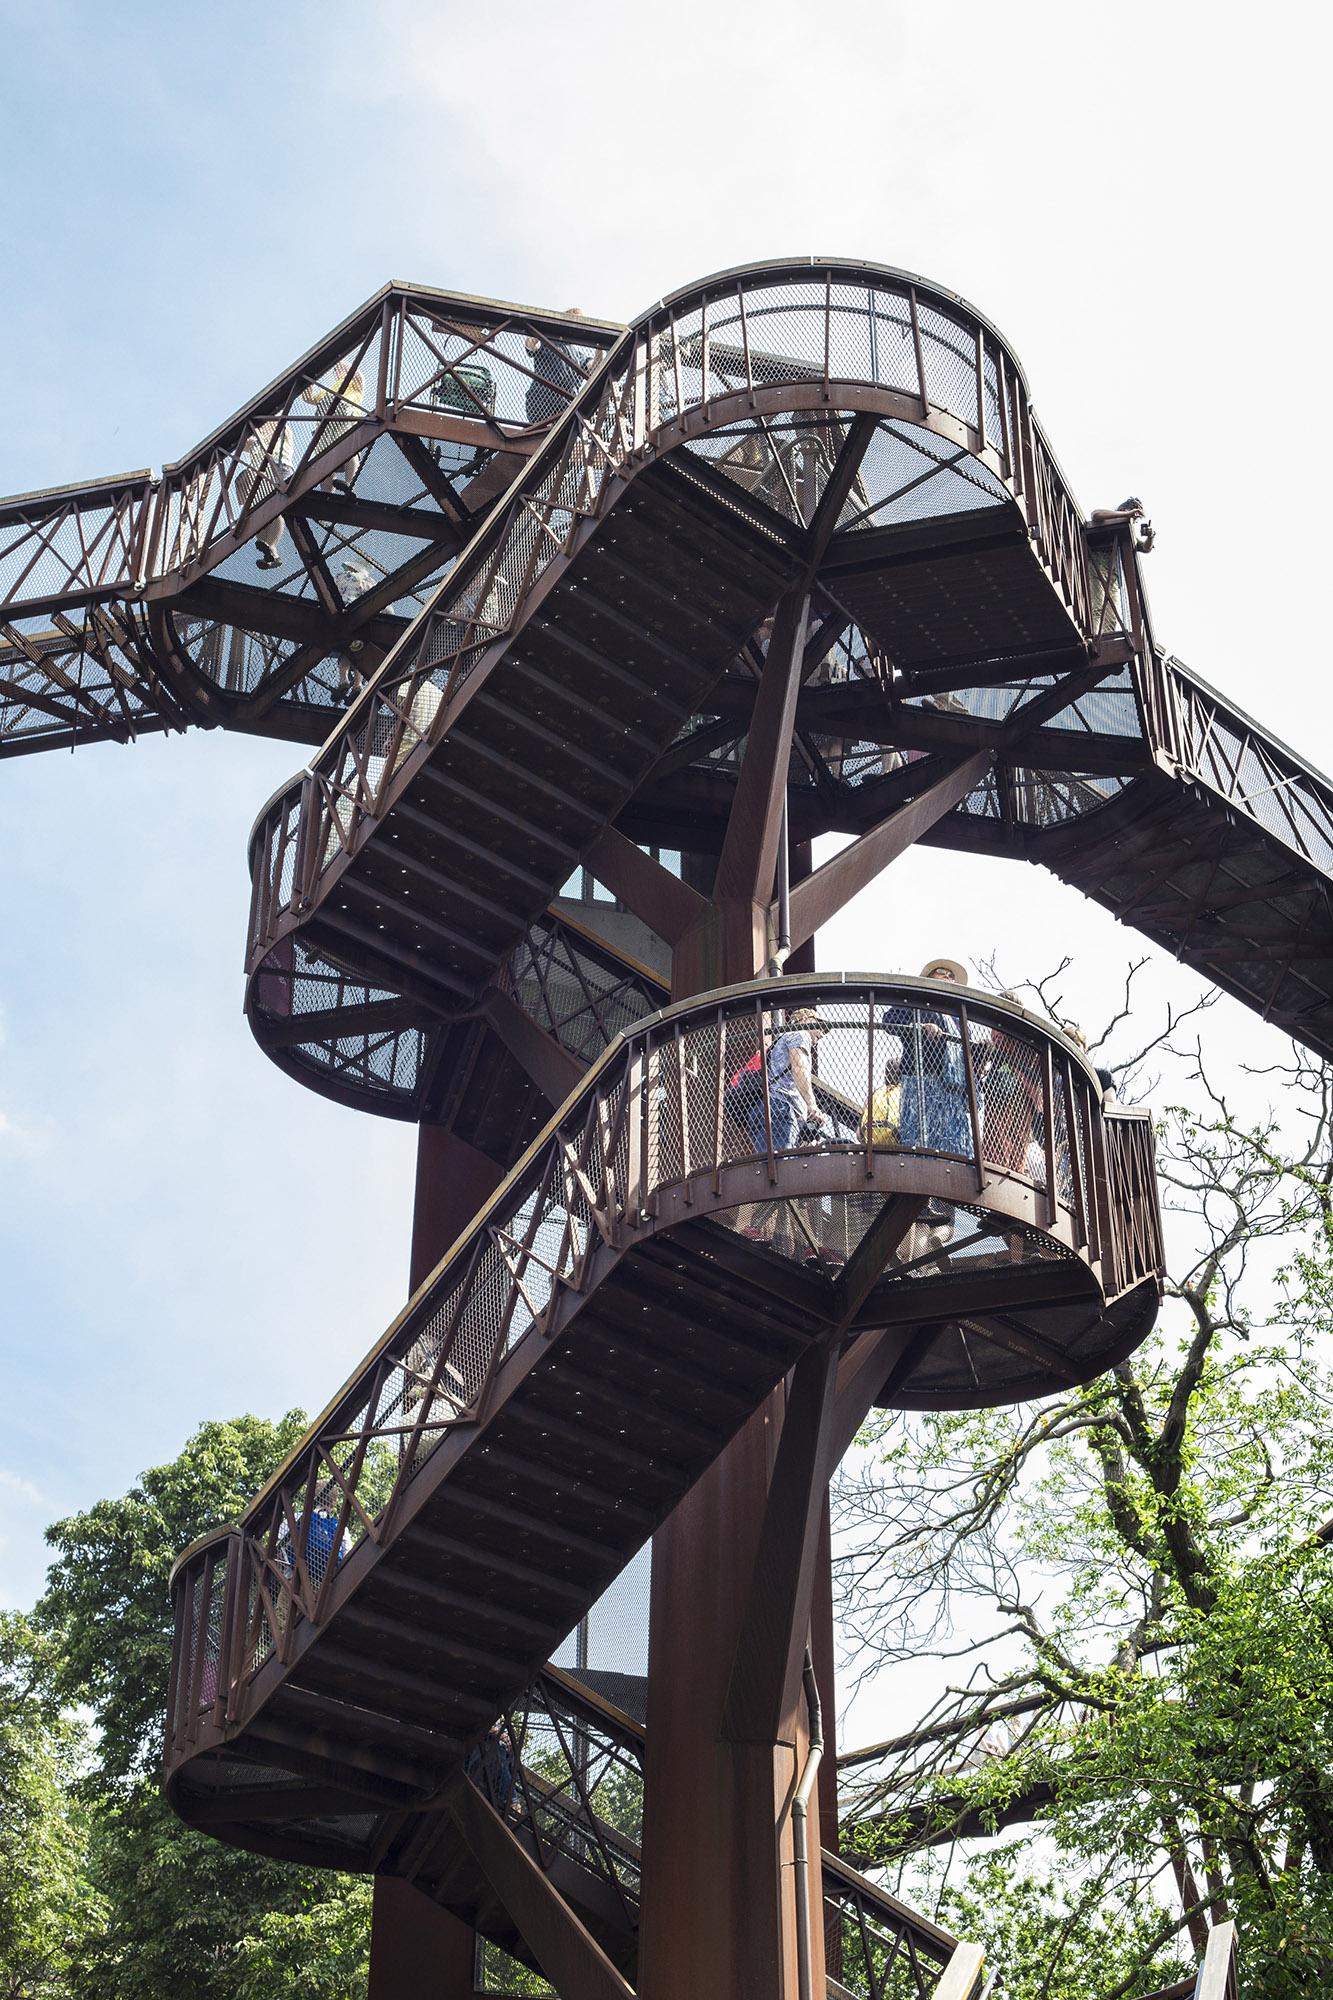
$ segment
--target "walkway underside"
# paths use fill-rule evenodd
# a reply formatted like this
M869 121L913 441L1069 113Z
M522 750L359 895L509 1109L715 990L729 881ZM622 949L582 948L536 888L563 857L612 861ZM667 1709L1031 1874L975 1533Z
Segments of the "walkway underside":
M512 1949L513 1908L478 1887L478 1847L497 1830L472 1800L492 1719L518 1702L569 1630L778 1386L805 1378L823 1354L835 1370L825 1461L834 1465L870 1406L963 1407L1038 1395L1088 1379L1131 1350L1152 1323L1160 1294L1160 1249L1147 1116L1107 1109L1087 1064L1049 1025L973 993L942 1001L926 983L795 977L737 988L657 1014L605 1055L240 1524L183 1557L173 1584L178 1621L168 1764L170 1797L183 1816L234 1842L308 1862L396 1872ZM777 1006L816 1006L825 1025L817 1096L827 1124L819 1143L774 1143L776 1110L762 1076L745 1105L724 1104L727 1076L769 1034ZM574 1854L567 1843L546 1871L589 1933L622 1966L633 1948L622 1885ZM974 1109L942 1101L911 1052L942 1019L987 1076ZM887 1058L906 1074L909 1107L894 1138L868 1127L861 1111ZM549 1772L523 1741L529 1808ZM516 1829L536 1853L540 1828Z
M870 1407L956 1409L1006 1404L1084 1383L1134 1349L1154 1320L1163 1270L1149 1118L1108 1104L1087 1061L1053 1024L960 986L867 975L769 977L915 841L1039 860L1307 1045L1333 1056L1333 793L1326 780L1155 646L1130 519L1085 519L1033 414L1021 366L994 328L958 297L877 265L792 261L722 274L661 301L629 327L404 286L388 286L174 467L0 502L0 755L198 724L290 737L320 747L259 815L252 837L247 1011L260 1045L294 1077L346 1104L447 1127L480 1187L509 1174L246 1515L178 1563L167 1788L183 1817L258 1851L395 1875L542 1968L569 2000L623 2000L637 1945L637 1736L540 1671L567 1633L662 1523L656 1695L648 1826L643 1958L650 2000L744 1974L785 1999L825 1965L832 1994L885 1995L878 1971L848 1972L871 1922L939 1970L952 1943L825 1859L832 1928L796 1980L795 1840L786 1804L804 1741L798 1688L826 1480ZM711 1653L689 1657L698 1565L725 1544ZM713 1910L700 1951L676 1954L673 1898ZM810 1077L771 1067L779 1036L806 1028ZM693 1761L713 1785L702 1837L683 1811ZM981 1961L953 1958L950 2000L971 2000ZM818 868L809 846L828 832L853 838Z
M1037 859L1325 1056L1333 1051L1333 794L1317 772L1154 647L1129 530L1085 525L1030 409L1021 370L994 330L956 298L873 267L795 265L730 274L676 296L630 329L418 288L387 287L176 466L0 503L0 754L206 723L320 742L296 911L273 882L256 948L292 935L347 978L346 1019L301 1043L256 1026L264 1045L315 1087L392 1115L452 1122L466 1094L462 1079L513 1061L512 1037L439 1025L487 988L605 826L691 854L701 880L721 852L777 604L795 586L809 591L787 798L793 836L870 831L980 749L993 760L984 775L912 837Z
M524 1964L536 1965L531 1946L492 1884L469 1832L480 1807L460 1787L469 1781L504 1829L632 1986L637 1976L645 1727L590 1688L578 1675L547 1668L503 1713L503 1728L520 1753L507 1765L490 1758L431 1805L389 1812L339 1787L294 1784L288 1772L220 1757L198 1759L177 1795L193 1822L259 1851L312 1864L390 1873L468 1923L484 1938ZM873 1996L890 1967L898 1966L897 1991L926 1999L959 1949L957 1939L826 1851L819 1862L824 1932L830 1971L852 1993Z

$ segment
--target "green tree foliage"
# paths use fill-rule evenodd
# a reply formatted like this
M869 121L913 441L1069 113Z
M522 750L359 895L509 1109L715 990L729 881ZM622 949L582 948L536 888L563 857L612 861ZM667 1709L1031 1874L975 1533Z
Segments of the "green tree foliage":
M482 1964L486 1990L513 2000L545 2000L545 1996L555 1996L555 1989L536 1972L513 1958L495 1945L488 1943L483 1948Z
M0 1612L0 1994L7 2000L47 2000L63 1993L73 1951L100 1909L86 1876L87 1817L75 1791L86 1749L86 1732L62 1712L52 1692L48 1652L25 1618Z
M85 1936L70 1972L71 2000L171 2000L178 1994L197 2000L277 2000L298 1993L320 2000L354 2000L365 1994L370 1884L247 1855L187 1827L166 1806L152 1783L136 1781L98 1797L93 1815L90 1872L102 1896L106 1919Z
M46 1537L57 1553L37 1615L54 1646L56 1689L67 1699L93 1708L99 1732L99 1769L106 1780L157 1774L172 1642L168 1581L176 1557L190 1542L236 1518L306 1429L304 1413L293 1410L276 1424L251 1417L203 1424L176 1459L149 1470L121 1498L99 1501L88 1511L52 1525Z
M54 1525L47 1533L56 1555L37 1614L46 1702L59 1730L59 1706L92 1711L92 1748L73 1794L68 1762L48 1803L52 1830L61 1826L58 1804L70 1815L83 1883L80 1921L67 1934L59 1994L85 2000L278 2000L299 1991L315 2000L356 2000L366 1991L370 1883L247 1855L184 1827L159 1795L158 1772L171 1648L169 1573L178 1553L196 1538L236 1517L300 1437L306 1420L294 1410L276 1424L250 1417L203 1425L176 1459L145 1472L128 1493ZM44 1996L46 1987L14 1985L13 1994Z
M1301 1111L1310 1119L1299 1151L1285 1151L1275 1121L1247 1131L1199 1076L1203 1110L1173 1113L1163 1134L1161 1167L1196 1235L1157 1335L1109 1376L1039 1407L878 1422L869 1459L842 1490L844 1605L873 1666L932 1653L955 1663L934 1706L874 1757L845 1767L853 1840L864 1856L903 1868L917 1895L951 1857L942 1906L960 1927L992 1941L1012 2000L1122 2000L1193 1967L1211 1921L1235 1916L1243 1943L1243 1990L1270 2000L1333 1990L1333 1170L1329 1075L1300 1066L1288 1074L1287 1134Z

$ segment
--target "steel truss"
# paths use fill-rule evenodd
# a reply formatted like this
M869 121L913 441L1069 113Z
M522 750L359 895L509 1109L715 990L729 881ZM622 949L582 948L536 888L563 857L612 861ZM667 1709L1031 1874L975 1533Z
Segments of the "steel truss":
M918 839L1040 860L1321 1053L1333 1053L1333 789L1156 645L1128 525L1084 519L1032 410L1024 372L1000 334L960 298L886 267L811 259L728 271L662 301L628 327L395 285L368 302L176 466L0 503L0 755L201 722L320 744L307 767L262 810L252 837L247 1009L258 1041L291 1074L345 1103L444 1126L469 1162L509 1176L239 1525L187 1552L178 1566L167 1774L178 1810L243 1845L408 1881L580 1995L626 1995L642 1886L648 1997L732 1977L738 1962L680 1952L664 1855L694 1898L712 1896L718 1869L682 1835L684 1793L662 1781L692 1743L714 1784L712 1840L759 1871L725 1918L790 1990L781 1906L794 1850L773 1814L806 1726L792 1715L826 1478L868 1406L959 1407L1015 1400L1088 1379L1142 1339L1160 1295L1161 1247L1149 1120L1107 1105L1083 1057L1053 1027L983 995L873 978L760 980ZM654 1631L656 1798L643 1848L625 1819L642 1743L540 1667L579 1614L662 1522L669 1614ZM802 1946L835 1997L971 2000L981 1961L826 1857L826 1927ZM764 1052L799 1004L821 1010L816 1137L776 1105ZM708 1558L724 1491L736 1573L706 1672L682 1650L691 1564ZM951 1042L963 1080L947 1119L926 1083L925 1035ZM618 902L612 917L561 894L591 874ZM915 1117L873 1111L888 1065ZM808 843L836 830L853 842L815 871ZM781 1430L770 1474L755 1424ZM679 876L643 849L680 849Z

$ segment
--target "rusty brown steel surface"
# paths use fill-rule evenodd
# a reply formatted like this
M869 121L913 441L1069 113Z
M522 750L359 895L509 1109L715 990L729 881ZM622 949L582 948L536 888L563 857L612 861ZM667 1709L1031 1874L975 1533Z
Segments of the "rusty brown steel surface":
M453 1915L395 1877L382 1874L376 1877L373 1895L368 1993L367 2000L403 2000L404 1995L430 1993L433 2000L474 2000L475 1943L472 1932Z
M274 1060L342 1101L451 1128L420 1189L432 1217L461 1222L502 1165L520 1164L239 1531L192 1552L179 1573L169 1741L173 1770L199 1768L237 1738L316 1786L336 1820L349 1797L415 1803L421 1771L468 1732L421 1716L434 1668L411 1654L378 1658L387 1707L346 1736L372 1628L390 1640L411 1625L358 1592L381 1554L412 1533L449 1540L425 1505L438 1489L523 1545L510 1570L540 1591L543 1545L590 1565L619 1555L661 1515L661 1479L629 1440L599 1436L600 1473L568 1412L543 1411L544 1524L468 1477L479 1461L530 1482L523 1393L572 1326L634 1311L683 1390L700 1357L670 1359L671 1311L698 1327L746 1291L768 1299L790 1365L820 1339L860 1342L859 1368L824 1369L825 1429L842 1437L874 1356L887 1404L976 1405L1082 1380L1139 1339L1158 1293L1162 1251L1149 1122L1104 1106L1085 1063L1056 1033L981 996L927 994L913 981L789 982L782 1000L725 992L651 1019L659 978L547 908L575 864L598 863L676 946L675 992L715 987L769 959L778 828L861 838L794 895L796 940L916 837L1041 858L1316 1049L1333 1050L1333 788L1155 645L1130 535L1085 522L1031 409L1024 374L996 330L957 296L877 265L806 259L726 271L663 300L628 327L389 285L159 479L143 473L0 502L0 753L207 722L325 743L261 817L252 847L249 1015ZM739 1109L730 1076L801 998L828 1011L816 1086L823 1133L794 1130L765 1065ZM713 908L637 853L646 837L721 858ZM735 1783L763 1822L791 1775L766 1738ZM515 1886L530 1863L467 1801L453 1823ZM503 1684L527 1642L449 1643L448 1657ZM902 1066L898 1130L877 1130L870 1106L893 1043ZM951 1110L922 1052L925 1021L957 1047ZM778 1965L792 1945L779 1897L757 1920ZM712 1448L742 1422L716 1380ZM273 1789L257 1820L281 1824L284 1799ZM441 1192L445 1156L466 1170Z
M693 1246L671 1283L706 1294L732 1263L817 1328L838 1313L838 1282L821 1274L827 1257L850 1254L885 1199L899 1192L940 1195L956 1205L948 1241L902 1246L852 1327L899 1322L932 1330L894 1399L960 1402L1006 1400L1096 1372L1108 1360L1095 1332L1112 1300L1143 1296L1148 1315L1124 1327L1111 1317L1112 1354L1143 1333L1158 1296L1151 1224L1102 1214L1100 1266L1088 1261L1089 1215L1108 1198L1098 1178L1074 1167L1088 1130L1101 1129L1112 1156L1128 1133L1133 1156L1120 1185L1137 1204L1148 1201L1151 1127L1143 1114L1103 1112L1096 1078L1052 1029L982 996L956 996L924 983L810 975L752 986L671 1009L615 1045L440 1267L248 1513L242 1529L182 1560L175 1583L180 1620L168 1758L173 1769L230 1739L279 1690L384 1551L405 1535L433 1492L562 1338L660 1233ZM980 1132L924 1131L915 1150L857 1133L875 1078L868 1061L888 1009L903 1032L919 1016L944 1017L964 1003L974 1032L1002 1042L1009 1072L1054 1050L1049 1157L1034 1147L1016 1170L1012 1109L1032 1128L1034 1099L1024 1090L990 1097ZM830 1027L821 1047L818 1096L832 1127L825 1140L761 1147L730 1112L719 1120L716 1082L792 1004L817 1004ZM601 1533L616 1568L656 1523L623 1497L591 1537L565 1512L549 1521L553 1540L597 1560ZM755 1220L747 1237L733 1226L746 1205ZM401 1760L376 1752L391 1783ZM595 1486L584 1476L583 1519ZM996 1294L1010 1303L993 1324Z
M987 345L962 309L938 296L926 305L893 274L883 273L884 297L842 271L802 281L789 269L732 274L670 300L626 335L553 431L508 500L473 542L420 625L393 653L298 787L297 809L307 827L301 876L283 905L269 907L259 941L270 945L319 898L446 734L469 680L488 672L625 489L645 466L724 428L733 411L748 417L880 405L955 440L999 482L993 501L1029 509L1028 536L1063 607L1071 646L1092 639L1092 607L1079 514L1029 421L1019 374L987 366ZM1047 472L1024 488L1016 454L985 443L975 418L1002 379L1023 403L1022 420L990 433L1025 438ZM878 351L876 335L906 324L910 291L935 367L909 380ZM782 341L782 361L744 342L739 378L725 373L716 344L725 329L733 338L757 318ZM967 395L954 369L965 331L975 373ZM792 492L792 519L805 519Z
M821 647L846 622L827 665L808 673L789 794L793 833L863 832L912 797L917 744L996 749L997 765L926 837L1042 859L1319 1052L1333 1048L1333 1000L1324 968L1333 951L1333 793L1318 773L1156 648L1128 535L1084 522L1030 408L1023 372L996 330L956 296L879 266L800 260L720 274L657 305L630 329L414 287L387 286L156 482L142 472L0 502L0 753L132 735L201 719L314 741L366 681L376 718L349 725L364 754L317 760L320 828L303 849L310 893L377 814L471 667L514 637L571 553L651 466L669 463L714 512L796 563L823 548L815 584ZM622 830L692 826L709 846L708 796L734 782L724 721L705 718L694 763L652 773L625 809ZM304 1071L324 1083L340 1063L394 1069L380 1021L353 1020ZM852 690L861 674L880 702L852 733L815 725L819 700ZM1160 828L1178 865L1153 881L1128 836L1137 820ZM395 1079L360 1096L400 1115L413 1098ZM255 557L274 534L283 538L277 568L259 575ZM1206 861L1214 831L1229 851L1215 886ZM406 1010L401 1071L412 1068L416 1024ZM946 598L962 621L952 641L941 624Z
M636 1979L643 1867L645 1727L569 1675L547 1669L499 1717L516 1754L508 1769L485 1756L474 1760L470 1778L515 1839L631 1983ZM349 1838L345 1865L377 1867L371 1988L386 2000L430 1975L445 1995L470 1993L474 1961L471 1934L449 1911L481 1918L487 1938L530 1963L532 1953L507 1909L490 1895L480 1869L470 1867L443 1803L422 1814L389 1816L359 1850ZM958 1943L949 1933L826 1850L821 1857L824 1939L841 1960L843 1986L859 2000L927 2000ZM274 1834L277 1852L320 1854L320 1826L341 1813L351 1827L365 1803L310 1786L279 1789L259 1771L239 1769L237 1787L219 1787L193 1816L234 1838L236 1821ZM478 1957L478 1992L499 1995L509 1991L485 1952Z
M373 297L185 457L162 470L0 500L0 643L0 754L204 720L316 742L347 695L347 647L372 668L407 621L387 608L438 579L619 329L615 325L424 288L392 285ZM132 730L112 698L130 682L92 611L100 608L136 625ZM252 571L267 538L285 550L272 578ZM560 365L540 373L541 354L558 354Z
M297 1080L342 1104L420 1123L447 1124L478 1145L489 1139L508 1166L545 1121L550 1109L520 1061L500 1052L492 1017L481 1007L454 1021L437 1006L355 976L346 965L308 950L298 936L272 952L249 991L248 1006L252 1030L267 1054ZM627 963L567 912L547 914L534 924L500 967L487 1006L502 996L509 998L556 1047L579 1065L591 1063L623 1028L657 1010L667 998L666 988L648 969Z

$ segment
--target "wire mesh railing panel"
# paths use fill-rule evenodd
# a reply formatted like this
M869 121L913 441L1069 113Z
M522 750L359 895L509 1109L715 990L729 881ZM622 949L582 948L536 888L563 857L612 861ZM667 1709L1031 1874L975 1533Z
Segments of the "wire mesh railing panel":
M840 520L840 528L860 530L936 518L1003 505L1012 497L1002 479L966 450L946 442L925 427L900 420L881 420L864 456L857 481Z
M1083 1059L1053 1031L1008 1004L929 983L808 975L734 989L654 1015L612 1046L478 1218L472 1233L422 1290L386 1341L247 1517L243 1534L254 1581L244 1635L235 1639L226 1669L233 1684L247 1680L271 1643L286 1645L298 1619L320 1620L333 1600L339 1570L367 1539L380 1539L406 1486L423 1477L447 1438L483 1411L498 1369L596 1282L599 1252L620 1257L639 1233L672 1226L672 1215L712 1214L788 1255L851 1257L880 1212L876 1161L918 1154L945 1164L951 1200L922 1211L919 1239L900 1246L893 1275L916 1280L1050 1255L1067 1256L1116 1236L1125 1269L1152 1276L1159 1254L1149 1126L1141 1120L1102 1185L1088 1149L1103 1129L1100 1089ZM198 1582L207 1550L181 1573L182 1592ZM263 826L259 838L283 839L281 812ZM198 1631L203 1604L188 1599L183 1619ZM734 1206L754 1189L747 1227ZM1106 1213L1107 1188L1128 1214Z
M1232 805L1246 812L1265 830L1325 874L1333 874L1333 791L1326 780L1191 676L1179 661L1162 662L1163 676L1179 722L1182 759L1192 774Z
M154 491L149 474L139 473L108 484L32 495L4 503L0 513L0 616L15 616L48 600L71 606L96 594L132 595L137 585Z
M954 1939L869 1882L845 1867L825 1865L823 1882L824 1952L830 1994L837 2000L930 2000L954 1949Z
M0 605L0 754L83 737L128 740L145 731L184 724L172 698L157 680L135 612L126 604L117 601L33 614L12 613Z
M594 1062L613 1038L661 1006L666 990L647 975L630 972L549 913L538 920L510 955L498 981L530 1017L584 1063Z
M970 334L958 321L934 305L918 300L918 318L928 400L971 424L976 424L978 397L975 333Z
M871 379L882 386L909 394L920 392L910 293L906 287L896 288L877 283L867 289L866 335L870 358Z
M1041 828L1055 827L1083 817L1118 796L1132 780L1128 777L1071 771L1056 771L1016 766L1009 775L1008 783L1014 814L1022 823ZM966 810L974 810L970 798Z
M1108 1187L1107 1220L1115 1289L1122 1292L1161 1273L1164 1255L1154 1159L1153 1123L1146 1113L1116 1106L1104 1119L1104 1141Z
M1013 375L995 339L969 311L915 286L892 290L886 324L865 277L831 266L822 275L768 269L660 306L608 356L599 372L579 388L519 483L349 713L347 725L315 762L321 802L331 791L347 801L347 817L310 849L318 861L311 887L359 836L360 822L383 814L415 765L445 733L454 695L484 656L514 633L550 565L567 557L580 524L599 520L618 481L636 469L636 454L650 453L664 407L705 434L711 402L734 393L803 393L811 379L831 384L840 365L870 388L906 375L901 303L905 296L922 416L945 411L963 443L952 454L921 444L924 480L955 489L950 504L994 504L1015 493L1029 509L1036 543L1078 624L1090 636L1090 601L1082 520L1038 432L1027 426L1032 478L1018 493L1016 452L1000 383ZM818 439L833 440L836 417L792 419L781 413L781 443L768 415L717 454L733 477L747 448L759 452L752 477L770 482L765 495L795 523L807 519L820 486ZM885 490L899 510L934 506L910 480ZM297 913L274 898L277 919Z

